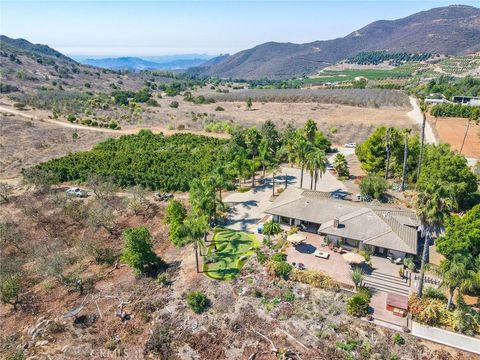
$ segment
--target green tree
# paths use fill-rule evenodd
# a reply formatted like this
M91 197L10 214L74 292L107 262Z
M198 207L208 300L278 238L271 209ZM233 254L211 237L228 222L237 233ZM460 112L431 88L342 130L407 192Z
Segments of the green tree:
M311 178L310 189L314 189L316 190L319 177L321 178L326 171L327 161L325 153L322 149L314 147L308 152L306 156L306 166L310 173Z
M308 119L304 126L303 130L304 132L305 138L312 144L315 138L315 134L317 133L318 129L316 123L313 119Z
M262 229L262 234L266 235L267 238L270 242L270 237L273 235L275 235L281 232L281 229L280 224L272 220L271 220L264 223Z
M378 176L372 175L368 175L360 181L359 186L361 194L365 196L365 195L380 200L383 198L388 185L387 181L383 178Z
M251 110L253 103L252 98L250 97L248 97L246 101L246 105L248 110Z
M410 134L411 130L412 129L405 129L403 133L404 137L404 152L402 170L402 174L401 189L402 193L405 189L405 186L407 169L408 149L408 138Z
M441 274L442 278L441 286L447 289L449 293L447 309L451 308L455 291L458 289L461 293L466 290L472 290L475 288L480 286L480 269L474 272L468 264L474 262L470 256L455 255L452 259L443 259L439 268L439 273Z
M437 251L448 259L453 259L455 255L459 254L465 256L471 256L474 258L480 257L480 203L468 211L462 216L455 215L447 218L444 233L436 239L436 247Z
M280 134L274 122L270 120L266 120L262 125L260 132L262 136L266 141L271 152L274 153L277 151L281 144Z
M187 212L185 208L181 202L175 199L171 199L170 201L169 199L165 212L165 217L164 219L165 223L170 224L182 224L185 219L187 215Z
M425 270L425 264L426 264L429 251L429 245L432 234L436 233L438 234L444 223L446 217L449 216L449 212L452 208L452 202L442 193L442 189L434 185L433 184L418 194L417 204L417 215L421 224L421 229L424 236L424 246L422 254L419 283L417 290L417 296L422 297L423 289Z
M459 210L467 206L472 200L477 189L477 179L470 169L465 158L451 151L450 147L445 144L440 145L429 145L425 146L422 173L417 183L417 188L420 192L433 185L437 186L444 195L451 200L453 206L453 210Z
M351 278L355 286L355 290L356 288L357 290L362 283L364 278L364 272L362 268L357 266L353 268L351 272Z
M204 215L197 216L191 213L186 219L182 227L184 236L184 244L193 244L193 246L196 264L196 270L198 274L200 272L199 261L199 252L201 256L201 250L206 248L204 238L209 229L209 225L208 216Z
M121 259L127 263L133 269L135 273L145 273L152 266L157 266L162 260L154 253L152 246L151 235L149 231L146 227L142 226L143 227L129 228L123 231L122 236L124 243Z
M416 175L417 183L420 178L421 174L421 170L423 158L424 145L425 137L426 115L428 109L427 104L424 103L420 104L420 108L422 115L422 123L420 141L420 149L418 162L417 171L417 177Z
M295 142L293 146L293 150L295 154L295 161L299 164L301 165L301 169L300 188L304 187L303 186L303 182L305 165L307 153L308 153L311 147L311 144L307 142L307 141L304 137L297 134L297 136Z
M344 154L340 153L337 153L334 159L333 166L339 178L340 177L349 177L350 174L347 160Z
M268 164L272 154L271 154L268 142L264 137L259 144L258 158L262 167L262 174L263 178L265 178L265 174L266 168Z

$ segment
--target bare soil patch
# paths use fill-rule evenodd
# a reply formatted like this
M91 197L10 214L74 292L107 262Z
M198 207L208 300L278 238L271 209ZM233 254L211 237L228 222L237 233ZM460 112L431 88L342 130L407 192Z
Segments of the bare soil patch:
M464 137L467 125L467 119L459 118L447 118L439 117L437 121L433 117L429 117L429 120L436 131L441 141L451 145L452 149L459 151ZM462 152L464 156L480 159L480 125L475 124L474 122L470 122L470 126L468 132Z

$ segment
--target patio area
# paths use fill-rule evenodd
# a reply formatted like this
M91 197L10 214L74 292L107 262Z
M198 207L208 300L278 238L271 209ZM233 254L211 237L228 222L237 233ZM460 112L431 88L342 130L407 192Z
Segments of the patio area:
M290 246L286 249L287 261L290 263L303 263L307 269L325 272L338 282L345 284L349 286L354 286L351 276L350 266L346 261L341 254L333 252L326 246L324 244L323 236L307 232L301 232L302 235L306 237L306 241L300 245L294 246ZM329 258L327 259L318 258L313 254L317 250L329 253Z

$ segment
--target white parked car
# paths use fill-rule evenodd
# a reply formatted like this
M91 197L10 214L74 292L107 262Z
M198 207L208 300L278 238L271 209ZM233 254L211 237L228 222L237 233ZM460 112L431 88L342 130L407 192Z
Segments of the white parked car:
M344 145L344 147L349 148L356 148L356 143L348 143Z
M83 191L79 188L77 187L74 187L67 189L66 192L68 195L71 195L79 197L85 197L87 196L86 192Z

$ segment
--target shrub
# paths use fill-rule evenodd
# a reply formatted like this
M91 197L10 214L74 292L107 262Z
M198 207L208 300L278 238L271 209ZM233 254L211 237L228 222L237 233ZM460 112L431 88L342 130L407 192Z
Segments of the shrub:
M369 196L379 200L381 200L383 197L388 185L387 181L383 178L373 175L369 175L362 179L359 185L360 191L363 196Z
M294 301L296 297L294 293L290 290L286 290L282 295L283 302L284 301L288 302L292 302Z
M333 287L334 283L332 278L326 274L318 271L310 270L300 270L294 268L291 273L289 277L290 280L299 282L313 286L319 288L325 289L329 289Z
M263 264L267 262L268 258L268 256L262 251L258 249L256 251L256 255L258 260L260 264Z
M409 298L409 310L415 320L421 323L433 326L450 326L453 322L452 313L446 309L446 303L443 301L438 299L426 298L427 297L420 298L414 295Z
M414 271L416 267L414 262L412 258L410 257L406 257L404 260L404 264L410 271Z
M148 106L157 107L159 106L159 104L155 99L151 98L147 100L146 103Z
M104 264L111 265L115 264L116 261L118 257L112 249L108 248L100 248L92 246L91 251L92 255L94 259L97 264Z
M404 345L405 343L405 339L398 333L397 333L393 336L393 340L396 345Z
M224 111L224 108L220 106L217 106L215 109L215 111Z
M14 309L18 301L18 297L21 289L22 281L21 275L17 274L12 274L14 275L2 276L0 283L0 299L2 303L14 305Z
M210 303L210 302L206 295L201 292L190 292L187 296L187 304L191 310L198 314L202 313L203 312L209 307Z
M145 273L150 266L159 264L161 260L154 252L152 248L151 236L149 230L145 227L139 227L135 228L129 228L123 231L122 235L124 243L124 247L121 259L129 264L136 273Z
M172 108L178 108L179 104L178 101L173 101L168 105Z
M267 266L270 274L271 274L284 279L287 279L293 268L291 265L284 260L280 260L276 261L272 259L271 259Z
M70 114L70 115L67 116L67 120L72 123L76 121L77 120L75 115Z
M271 258L272 261L280 262L281 261L285 261L287 256L286 255L286 254L279 252L277 253L275 253Z
M362 289L355 294L347 300L347 312L351 315L357 317L363 317L367 315L369 307L370 299L370 293Z
M177 200L173 199L172 199L168 201L168 204L165 211L165 217L164 219L165 223L170 224L176 223L179 224L183 222L186 217L187 213L185 208L182 203Z
M445 294L442 290L435 288L431 286L426 286L423 290L423 297L440 300L446 302L447 300L447 298Z

